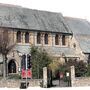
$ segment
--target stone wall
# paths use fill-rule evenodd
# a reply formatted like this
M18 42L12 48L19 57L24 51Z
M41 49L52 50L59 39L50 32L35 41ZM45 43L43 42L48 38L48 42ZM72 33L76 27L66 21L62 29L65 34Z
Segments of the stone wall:
M35 80L33 79L29 81L29 86L35 87L36 86L40 86L40 82L42 82L42 79L38 79L40 80L36 79Z
M75 71L74 66L71 66L71 86L73 87L86 86L90 86L90 77L75 77Z
M75 84L72 86L76 87L81 86L90 86L90 77L82 77L78 78L75 78L75 80L73 84Z
M0 80L0 87L4 87L13 88L19 88L20 86L21 80ZM38 86L40 86L40 82L43 80L33 79L31 80L29 80L29 86L33 87Z
M20 87L20 80L0 80L0 87L6 87L11 88Z

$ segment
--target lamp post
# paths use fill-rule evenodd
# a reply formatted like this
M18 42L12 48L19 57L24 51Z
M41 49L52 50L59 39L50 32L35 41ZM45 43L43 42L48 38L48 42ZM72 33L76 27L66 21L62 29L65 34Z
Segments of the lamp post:
M26 89L27 87L27 53L26 55Z
M20 60L23 54L19 51L17 51L20 58ZM19 75L20 75L21 69L21 63L20 66L18 68Z
M25 57L26 67L25 66L26 69L26 73L25 71L26 75L26 89L27 87L27 53L26 55L25 53L26 59ZM23 56L24 54L23 54L20 52L18 53L20 57Z

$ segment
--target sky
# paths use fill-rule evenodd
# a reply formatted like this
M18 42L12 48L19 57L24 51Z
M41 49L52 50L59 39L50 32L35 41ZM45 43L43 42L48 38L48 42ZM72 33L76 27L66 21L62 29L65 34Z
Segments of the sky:
M89 11L90 7L90 0L0 0L0 3L4 3L9 4L19 5L25 7L33 9L43 10L55 12L59 12L63 14L65 16L78 18L87 19L89 22L90 20L90 9Z

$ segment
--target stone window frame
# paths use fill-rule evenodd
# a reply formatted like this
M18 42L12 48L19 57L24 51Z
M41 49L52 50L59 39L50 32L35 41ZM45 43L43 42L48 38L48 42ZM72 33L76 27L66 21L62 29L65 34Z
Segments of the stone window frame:
M59 45L59 34L56 34L55 37L55 45Z
M21 31L17 31L17 36L16 34L17 38L17 43L21 43L21 34L22 36Z
M25 43L29 43L29 32L25 32Z
M42 39L41 34L40 32L37 32L37 44L41 44L41 37Z
M65 46L66 44L66 36L64 35L62 35L62 45Z
M48 33L45 33L44 38L44 44L47 45L48 45L48 36L49 38Z
M12 74L17 73L17 66L15 60L16 59L11 59L10 61L9 59L8 65L8 69L11 69L9 70L8 70L8 74L10 74L14 73ZM14 68L11 68L12 67ZM14 71L11 71L12 70Z

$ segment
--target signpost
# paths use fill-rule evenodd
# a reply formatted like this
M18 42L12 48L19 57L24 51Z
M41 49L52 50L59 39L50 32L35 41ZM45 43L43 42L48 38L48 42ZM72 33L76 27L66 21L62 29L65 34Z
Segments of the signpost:
M60 73L60 77L62 80L63 76L63 73Z
M69 79L69 75L70 77L69 72L66 72L67 82L68 80L68 86L70 85L69 82L70 84Z
M27 53L26 55L26 89L27 87Z
M60 72L59 75L59 87L60 85L60 81L64 76L62 72Z
M22 56L21 71L21 74L22 78L32 78L31 65L31 56L28 54Z
M28 85L28 78L31 78L32 77L31 66L31 55L29 54L25 54L22 56L21 67L21 73L22 79L25 79L26 89Z

